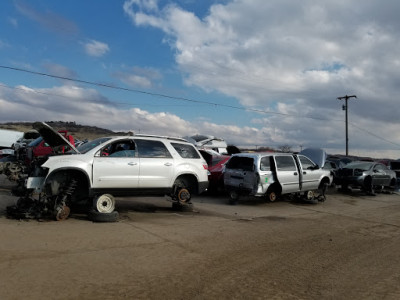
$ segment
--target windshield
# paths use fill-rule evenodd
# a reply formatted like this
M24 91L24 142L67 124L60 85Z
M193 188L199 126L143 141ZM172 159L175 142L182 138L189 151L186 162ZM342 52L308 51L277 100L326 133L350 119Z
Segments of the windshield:
M368 170L372 167L373 163L369 162L353 162L346 165L345 168L354 169Z
M98 146L110 140L112 138L110 137L102 137L104 138L99 138L85 143L79 146L77 149L81 154L85 153Z

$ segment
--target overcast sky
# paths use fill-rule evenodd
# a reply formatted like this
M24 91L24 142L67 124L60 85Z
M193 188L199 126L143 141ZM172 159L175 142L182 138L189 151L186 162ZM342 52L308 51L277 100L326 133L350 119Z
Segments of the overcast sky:
M116 130L131 130L142 133L180 136L206 134L224 138L229 144L277 147L290 144L294 152L307 147L323 147L333 154L345 154L345 112L341 109L344 102L336 98L347 95L357 95L349 100L349 155L400 158L400 126L398 93L400 85L400 17L400 1L354 0L315 1L309 0L235 0L231 1L191 0L170 1L144 0L111 1L107 0L83 1L18 0L0 2L0 122L19 121L69 121Z

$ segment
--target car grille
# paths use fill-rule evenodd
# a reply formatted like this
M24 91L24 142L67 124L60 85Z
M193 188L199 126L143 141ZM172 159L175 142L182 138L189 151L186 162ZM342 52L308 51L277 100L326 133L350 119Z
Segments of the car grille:
M341 169L338 171L338 175L341 177L353 176L353 169Z

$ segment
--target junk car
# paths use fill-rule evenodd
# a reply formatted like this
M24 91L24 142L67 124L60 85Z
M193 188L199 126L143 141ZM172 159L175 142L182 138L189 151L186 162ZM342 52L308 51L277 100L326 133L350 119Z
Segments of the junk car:
M16 207L8 209L11 215L19 215L36 218L36 216L53 215L56 220L63 220L69 216L71 207L79 203L87 204L89 218L94 221L116 221L118 213L115 209L115 196L130 196L145 195L160 196L169 195L175 207L191 204L191 196L206 190L208 186L208 166L196 148L184 139L167 137L138 135L132 136L116 136L99 138L83 144L76 148L44 122L39 131L49 145L61 147L67 145L72 149L68 155L58 156L51 156L29 176L26 182L26 188L30 192L28 196L19 200Z
M224 183L230 197L230 203L233 204L237 202L240 195L248 195L260 197L265 197L270 201L275 201L280 196L284 194L297 194L303 196L309 200L315 199L316 190L320 190L320 200L325 199L325 191L327 187L332 181L332 175L330 171L322 169L307 157L303 155L290 154L284 153L241 153L239 154L234 154L225 165L224 176Z
M388 168L388 167L381 163L366 161L356 161L348 164L341 169L338 170L337 174L338 182L341 186L342 190L346 190L350 187L356 188L360 188L368 193L373 194L375 189L382 189L382 187L390 187L394 188L396 185L396 172Z

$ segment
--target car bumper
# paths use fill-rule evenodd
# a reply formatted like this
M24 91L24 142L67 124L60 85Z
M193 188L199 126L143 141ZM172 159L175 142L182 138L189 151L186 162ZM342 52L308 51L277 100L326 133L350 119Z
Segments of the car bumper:
M206 191L209 185L209 182L207 181L202 181L204 182L199 182L198 185L198 194L200 194Z

